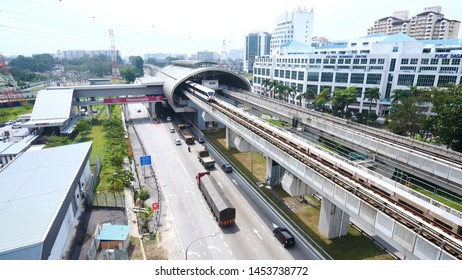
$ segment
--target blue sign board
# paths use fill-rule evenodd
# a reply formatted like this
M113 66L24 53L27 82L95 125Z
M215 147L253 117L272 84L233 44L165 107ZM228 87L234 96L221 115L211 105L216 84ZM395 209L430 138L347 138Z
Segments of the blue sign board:
M151 163L151 156L147 155L148 156L141 156L140 159L140 163L142 166L145 165L150 165Z

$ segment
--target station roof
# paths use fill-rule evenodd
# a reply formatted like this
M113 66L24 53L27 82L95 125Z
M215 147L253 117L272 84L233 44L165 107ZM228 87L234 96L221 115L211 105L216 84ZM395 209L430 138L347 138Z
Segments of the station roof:
M73 93L74 89L70 88L62 88L64 89L46 90L40 90L37 95L36 101L33 108L30 121L24 123L24 126L35 125L42 123L61 125L70 117L71 106L72 102Z
M210 77L219 81L219 84L225 84L231 87L236 87L250 91L251 87L250 82L244 77L232 71L217 67L216 63L204 61L192 60L182 60L180 61L175 61L170 65L165 66L157 71L156 75L164 80L163 89L165 95L170 104L173 105L173 96L178 86L185 81L193 77L202 75Z
M204 67L208 67L217 65L218 64L214 62L195 60L177 60L172 62L172 65L187 67L194 68Z
M77 144L26 152L17 157L0 172L0 182L9 182L0 188L0 254L43 242L46 235L72 186L74 180L85 163L91 151L92 142L84 142Z

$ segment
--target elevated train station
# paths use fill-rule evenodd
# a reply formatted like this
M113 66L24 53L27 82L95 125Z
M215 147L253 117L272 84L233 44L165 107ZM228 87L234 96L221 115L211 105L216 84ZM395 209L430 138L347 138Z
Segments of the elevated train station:
M84 106L91 115L93 105L123 104L133 102L147 103L152 117L157 114L158 104L169 107L176 113L184 113L201 129L219 125L226 126L228 145L236 147L241 151L257 150L266 154L268 159L267 168L267 176L277 178L277 182L281 182L286 190L293 195L301 195L315 192L323 197L323 204L319 228L329 238L335 238L346 234L347 225L350 218L362 221L366 227L393 246L407 258L414 259L450 259L454 257L420 237L418 233L412 232L361 200L325 179L320 175L306 167L301 166L294 158L247 130L227 116L213 110L205 102L184 91L184 82L189 80L202 84L206 83L214 89L218 95L225 94L229 88L236 88L251 92L251 86L249 81L236 73L216 67L215 63L194 61L176 61L175 63L161 69L145 64L145 73L154 76L141 78L133 85L97 85L66 88L50 88L40 91L30 121L23 125L32 129L58 127L60 133L70 132L74 119L79 116ZM462 224L459 218L453 218L457 223Z

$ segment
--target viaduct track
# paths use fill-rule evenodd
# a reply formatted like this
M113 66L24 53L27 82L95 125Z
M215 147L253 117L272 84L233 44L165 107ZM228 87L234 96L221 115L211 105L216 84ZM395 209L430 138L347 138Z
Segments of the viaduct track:
M381 131L371 128L363 127L363 125L352 123L345 120L332 117L328 117L320 113L310 111L305 109L303 111L300 107L275 100L270 100L273 102L277 102L278 105L287 108L287 109L296 111L300 114L308 114L310 118L317 119L324 121L328 121L340 127L347 127L352 130L377 139L378 141L385 142L391 145L397 145L412 151L413 152L417 151L431 156L436 159L440 159L456 165L462 166L462 154L436 146L427 145L413 141L404 137ZM248 100L242 100L246 102L252 102ZM246 93L239 92L239 94L246 94ZM252 92L248 94L252 96ZM257 97L261 98L263 97L259 96Z
M307 166L335 184L339 186L366 202L372 207L384 213L408 228L455 257L462 260L462 237L459 233L455 233L446 227L432 220L405 204L401 204L396 201L391 199L375 188L367 185L363 180L357 178L348 172L336 169L332 163L327 162L319 157L316 152L310 150L307 146L297 143L275 129L271 129L253 120L251 117L241 113L233 107L216 100L208 103L211 107L247 129ZM191 94L207 103L200 94L192 93Z

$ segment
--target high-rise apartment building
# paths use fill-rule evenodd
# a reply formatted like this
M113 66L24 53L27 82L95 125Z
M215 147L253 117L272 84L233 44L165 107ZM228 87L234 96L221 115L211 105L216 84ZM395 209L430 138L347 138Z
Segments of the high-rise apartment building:
M399 33L404 33L418 40L432 40L455 39L458 37L460 21L446 19L441 12L442 8L439 6L425 8L423 12L410 18L409 17L409 11L402 11L396 12L391 16L382 18L374 22L374 26L368 29L368 35L377 34L384 34L389 35Z
M244 72L252 72L255 59L256 56L262 56L270 54L270 46L271 34L264 32L257 32L255 33L251 33L246 36L245 43L244 68Z
M75 59L80 58L85 56L89 56L91 57L101 55L101 54L106 56L110 58L112 57L112 51L110 50L63 50L62 52L61 50L62 57L66 59ZM116 49L116 56L120 56L120 52Z
M301 43L306 45L311 46L312 37L313 31L313 10L308 11L306 8L299 8L291 13L287 12L283 14L276 18L275 23L275 27L271 37L271 54L276 55L280 54L281 50L281 46L291 41L297 41Z

